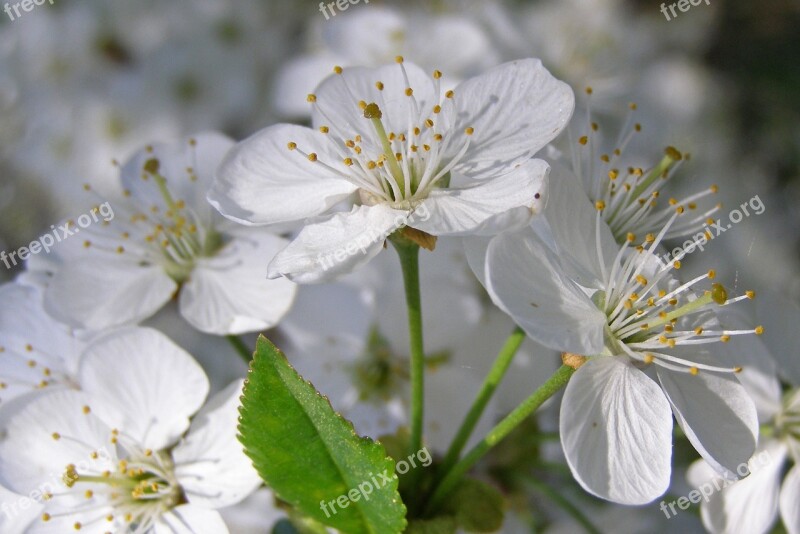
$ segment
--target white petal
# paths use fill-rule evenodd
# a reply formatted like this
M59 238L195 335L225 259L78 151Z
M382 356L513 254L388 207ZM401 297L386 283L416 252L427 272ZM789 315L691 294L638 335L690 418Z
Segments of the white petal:
M505 173L519 163L528 159L558 135L569 121L574 107L574 96L569 86L553 77L542 65L538 59L524 59L503 64L464 82L455 89L455 106L443 106L442 116L452 127L452 135L458 135L464 139L449 145L453 156L466 140L465 128L474 127L474 134L469 138L470 146L463 160L453 169L472 178L488 177Z
M35 395L27 395L13 400L0 411L0 434L3 438L0 442L0 483L12 491L27 495L34 491L56 493L65 489L61 478L67 465L74 464L83 471L101 472L107 468L115 469L115 451L110 442L111 430L92 413L86 415L82 408L89 403L88 396L82 393L68 390L55 390ZM100 457L93 461L89 454L94 451L99 452ZM62 438L54 440L53 433L58 433Z
M269 266L269 277L285 276L298 283L311 283L331 280L366 263L382 250L386 237L406 223L407 212L393 209L383 204L372 206L359 206L347 213L336 213L327 220L307 225L287 247L276 256Z
M99 260L95 257L84 261L71 261L63 266L54 274L46 291L45 304L47 311L59 320L74 326L97 330L109 327L138 322L151 316L169 300L177 288L177 284L158 265L140 266L138 261L113 257Z
M220 335L236 335L249 332L265 330L274 326L287 312L291 306L296 289L296 285L285 279L269 280L266 276L268 263L278 251L287 245L288 241L260 230L252 231L237 231L235 238L213 257L199 261L190 278L182 288L180 296L181 314L195 327L202 332Z
M240 379L233 383L210 399L204 408L193 420L187 436L172 450L176 466L175 473L190 503L207 508L218 508L239 502L261 485L261 481L237 438L238 410L243 383Z
M466 237L462 240L467 261L470 268L475 276L485 289L488 285L486 279L486 265L488 249L493 237L485 236L473 236Z
M69 327L56 321L45 312L43 305L43 289L36 287L24 286L14 283L0 285L0 301L3 305L0 309L0 346L4 348L5 358L0 369L0 381L5 384L0 395L0 404L40 386L41 380L47 380L49 387L72 385L80 354L84 346L83 342L73 335ZM34 367L29 366L31 361L36 362Z
M445 189L434 189L422 204L414 211L414 219L409 225L434 235L491 235L526 225L536 213L539 213L544 205L549 167L543 160L529 160L504 176L484 181L471 180L466 184Z
M125 163L121 171L121 178L124 189L131 192L138 205L147 207L159 206L162 213L169 209L159 188L152 178L143 179L143 167L149 160L156 159L159 163L158 173L166 179L168 188L174 200L181 200L206 223L210 222L211 208L206 199L206 193L212 184L215 172L225 156L236 143L225 135L214 132L198 133L178 143L158 143L139 151ZM192 168L192 173L187 172L187 168Z
M317 105L312 114L313 127L327 126L342 139L352 139L358 134L370 132L370 136L364 135L362 143L367 153L371 153L374 148L379 153L383 152L381 145L372 145L374 128L369 119L364 118L364 112L359 105L359 100L369 103L378 103L383 115L381 119L387 132L405 132L409 127L409 118L414 118L414 101L416 101L421 115L414 123L418 125L428 117L436 96L432 78L416 65L407 62L402 65L393 64L377 68L355 67L345 69L340 75L332 75L325 79L317 89ZM413 98L406 96L405 92L408 87L413 88ZM380 91L375 87L378 81L384 82L384 90ZM403 75L403 67L408 77L408 86Z
M669 404L657 384L621 357L608 356L589 359L573 376L567 386L562 403L560 421L561 442L569 465L574 476L584 489L597 496L617 503L634 505L648 503L666 491L669 485L672 444L672 418Z
M788 473L785 478L780 493L780 511L783 522L789 534L796 534L800 533L800 466L795 465Z
M529 227L519 232L509 232L495 237L489 245L487 260L487 278L488 290L494 302L503 309L535 340L553 349L587 355L596 355L604 350L603 334L606 323L605 315L598 309L580 288L564 275L564 271L555 255Z
M748 463L752 474L738 482L722 477L704 460L698 460L692 465L687 473L687 477L700 493L702 499L701 514L704 526L711 532L734 534L741 532L754 533L768 533L778 516L778 496L781 482L780 477L786 453L785 448L776 441L772 440L763 445Z
M189 426L189 417L200 408L208 393L209 383L204 371L191 356L158 331L147 328L127 328L108 333L94 341L87 349L82 360L79 376L82 387L91 398L91 409L107 424L129 435L144 447L159 450L176 442Z
M301 126L278 124L264 129L236 145L221 164L213 187L208 195L209 202L229 219L245 224L272 224L300 220L323 213L355 191L356 187L320 162L339 168L344 172L347 168L341 161L335 146L325 134ZM288 150L288 142L294 142L304 153L316 153L319 161L315 162L310 161L296 150Z
M229 530L218 512L190 504L186 504L177 507L162 515L153 527L154 534L228 534Z
M702 371L697 375L672 371L659 367L657 373L665 393L673 407L676 419L697 451L716 469L734 472L752 456L756 446L758 433L758 422L755 407L745 390L735 378Z
M598 287L603 278L597 243L597 211L582 188L577 177L562 165L554 164L551 170L548 191L548 198L544 213L544 219L548 224L559 252L574 272L572 276L580 283L588 287ZM619 248L609 228L601 219L600 224L600 246L606 273L610 273Z
M745 335L736 337L733 343L722 344L716 349L719 359L724 359L731 365L743 367L743 371L737 374L737 378L755 403L760 422L767 423L776 415L781 408L782 393L776 364L763 340L763 336L757 336ZM738 312L742 307L729 306L723 309L723 313L718 315L725 329L733 330L737 329L748 330L757 324L752 318L748 318Z
M14 494L0 485L0 505L5 505L0 514L0 532L7 534L23 534L31 523L39 520L44 507L36 498L31 499L29 495Z

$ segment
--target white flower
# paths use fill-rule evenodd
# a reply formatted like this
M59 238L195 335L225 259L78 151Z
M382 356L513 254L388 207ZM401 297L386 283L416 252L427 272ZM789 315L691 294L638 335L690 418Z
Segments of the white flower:
M667 147L662 158L657 164L644 168L634 164L626 152L631 141L641 130L641 125L632 121L637 105L632 103L626 120L613 145L603 139L601 126L592 119L590 109L583 120L574 119L577 140L571 143L569 163L574 174L580 178L586 193L592 202L603 202L602 218L607 224L618 243L625 241L630 233L641 235L659 232L675 213L676 208L682 208L664 238L668 239L685 236L698 232L708 240L712 239L710 231L700 232L702 228L715 222L710 217L720 209L721 204L717 203L701 208L699 202L703 199L718 192L718 186L713 185L683 198L666 197L665 186L670 182L678 168L690 157L671 146Z
M43 292L40 288L11 283L0 286L0 333L0 406L19 396L34 391L42 391L46 388L60 387L77 388L77 374L80 356L85 347L85 340L65 325L57 322L43 310Z
M271 233L242 228L220 217L206 201L205 195L215 169L233 142L222 135L207 132L175 145L153 145L135 154L121 170L123 197L109 201L99 200L93 211L96 221L84 228L72 223L74 235L58 244L50 256L35 257L28 265L31 270L52 273L46 292L46 309L60 320L72 325L92 329L137 322L151 316L180 290L179 303L182 315L197 329L210 334L235 334L266 329L275 325L290 307L295 291L294 285L285 280L269 281L264 278L265 262L287 242Z
M764 339L753 339L739 351L739 356L749 363L742 381L757 405L762 426L761 442L758 450L749 461L752 474L742 480L721 478L704 460L699 460L690 467L687 477L691 484L710 495L701 505L701 517L707 530L714 533L765 533L771 531L779 514L787 531L791 534L800 533L800 413L800 375L797 363L797 348L800 341L800 309L777 295L771 295L760 301L770 303L759 307L760 314L772 333ZM777 372L786 379L791 388L782 395ZM728 317L731 322L742 320L736 317Z
M548 166L543 161L528 159L561 131L573 110L573 95L569 87L552 77L537 60L529 59L504 64L441 95L439 71L431 77L413 64L405 64L399 56L398 64L375 69L337 69L308 100L313 104L313 129L285 124L271 126L236 146L222 164L209 199L225 216L245 224L273 224L316 217L270 264L270 277L285 276L300 282L314 282L348 272L375 256L383 247L385 237L405 225L432 235L492 234L527 222L539 208ZM351 211L332 211L335 206L343 200L355 200Z
M647 236L638 247L627 241L619 246L576 182L567 175L553 181L546 217L553 233L543 238L532 229L496 236L487 247L484 277L491 296L534 339L551 348L589 357L568 383L561 408L560 431L565 455L575 478L590 493L623 504L645 504L664 492L669 485L673 414L695 448L719 471L732 471L754 452L758 426L754 405L732 373L741 369L723 366L698 345L728 340L735 334L760 333L761 329L724 330L710 311L748 296L729 299L721 284L714 284L710 290L696 294L694 287L715 276L712 271L681 285L672 275L677 259L664 266L653 253L677 215L673 216L657 236Z
M209 401L199 413L208 392L208 379L193 358L154 329L129 328L110 333L94 341L82 358L79 375L82 391L60 389L33 396L20 397L0 411L0 428L4 437L0 445L0 481L11 490L27 495L38 489L44 510L30 531L59 533L76 530L91 532L228 532L216 509L239 502L261 483L236 438L237 410L242 383L237 381Z

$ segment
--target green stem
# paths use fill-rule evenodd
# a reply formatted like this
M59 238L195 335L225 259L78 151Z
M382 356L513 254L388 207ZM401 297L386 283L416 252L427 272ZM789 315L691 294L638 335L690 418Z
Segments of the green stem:
M242 358L249 367L252 356L253 351L248 348L247 344L243 341L237 336L233 335L227 335L226 338L235 350Z
M398 239L392 241L400 259L404 282L408 315L408 325L409 329L411 366L410 372L411 384L411 430L410 453L415 454L422 449L422 439L424 415L424 369L425 357L423 345L423 334L419 271L419 245L402 241Z
M601 534L601 531L596 527L591 522L582 511L564 496L546 484L539 481L532 477L526 477L523 479L537 491L555 503L571 516L590 534Z
M435 490L426 510L427 513L435 511L454 488L464 474L472 467L494 446L502 440L548 399L567 384L575 370L570 366L562 365L546 382L494 427L481 442L471 449L469 453L449 470Z
M472 406L461 425L450 447L440 468L440 473L446 473L458 460L459 456L477 424L496 389L503 378L519 348L525 339L525 332L520 328L516 326L499 353L481 387Z

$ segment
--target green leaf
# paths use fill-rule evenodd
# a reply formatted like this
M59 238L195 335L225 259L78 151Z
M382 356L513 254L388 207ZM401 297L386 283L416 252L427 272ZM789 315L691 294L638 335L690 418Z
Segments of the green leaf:
M505 505L503 495L496 489L488 484L475 479L465 478L461 483L458 490L448 499L445 505L445 510L455 515L458 525L468 532L496 532L502 527L504 516Z
M331 404L294 370L280 351L264 337L260 336L243 395L240 410L239 438L259 474L279 497L310 518L350 534L389 534L402 532L406 525L404 505L397 490L398 483L394 461L388 457L382 445L356 434L352 425L333 410Z

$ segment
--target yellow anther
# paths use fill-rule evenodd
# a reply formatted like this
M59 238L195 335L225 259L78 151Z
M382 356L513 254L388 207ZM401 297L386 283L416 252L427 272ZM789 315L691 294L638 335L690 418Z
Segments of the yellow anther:
M320 132L325 134L329 133L329 127L327 126L320 126L319 129Z
M442 72L438 70L434 70L433 74L433 78L436 79L440 79L442 76Z
M409 97L413 95L413 89L409 87L405 89L405 95Z
M405 61L404 60L403 56L399 55L395 57L395 59L396 63L401 64Z
M655 356L649 353L648 353L644 355L644 363L649 364L653 363L655 360Z
M756 327L754 331L756 335L762 335L764 332L764 327L760 325Z
M294 150L297 148L297 144L294 142L291 142L287 143L287 148L290 150Z
M465 134L469 136L473 135L474 131L474 128L472 127L469 127L465 128Z
M317 154L312 152L308 155L308 159L309 161L316 162L317 160Z
M720 337L720 341L724 343L726 343L730 341L730 336L728 335L723 335Z
M645 286L648 284L648 280L643 276L640 274L636 276L636 278L637 282L642 285Z
M755 291L751 290L747 290L746 292L745 290L745 295L746 295L748 299L754 299L755 297Z
M600 211L604 210L606 206L604 201L603 200L599 200L595 202L595 208L599 211Z
M343 70L342 67L337 65L333 67L333 72L336 74L342 74Z
M636 238L635 234L631 232L628 232L626 236L626 240L629 242L634 242Z
M588 136L584 135L579 138L579 143L582 145L586 145L588 142Z
M689 373L694 376L698 375L699 371L700 370L696 367L691 367L690 366Z
M454 98L454 94L455 94L453 90L448 90L445 95L447 99L448 98L450 99Z
M381 81L377 81L375 84L375 86L378 90L382 91L384 89L384 85Z
M681 153L675 147L669 146L665 149L665 154L672 159L678 161L682 159L683 157Z
M307 97L307 102L312 103L316 102L317 100L317 98L315 94L308 94Z

